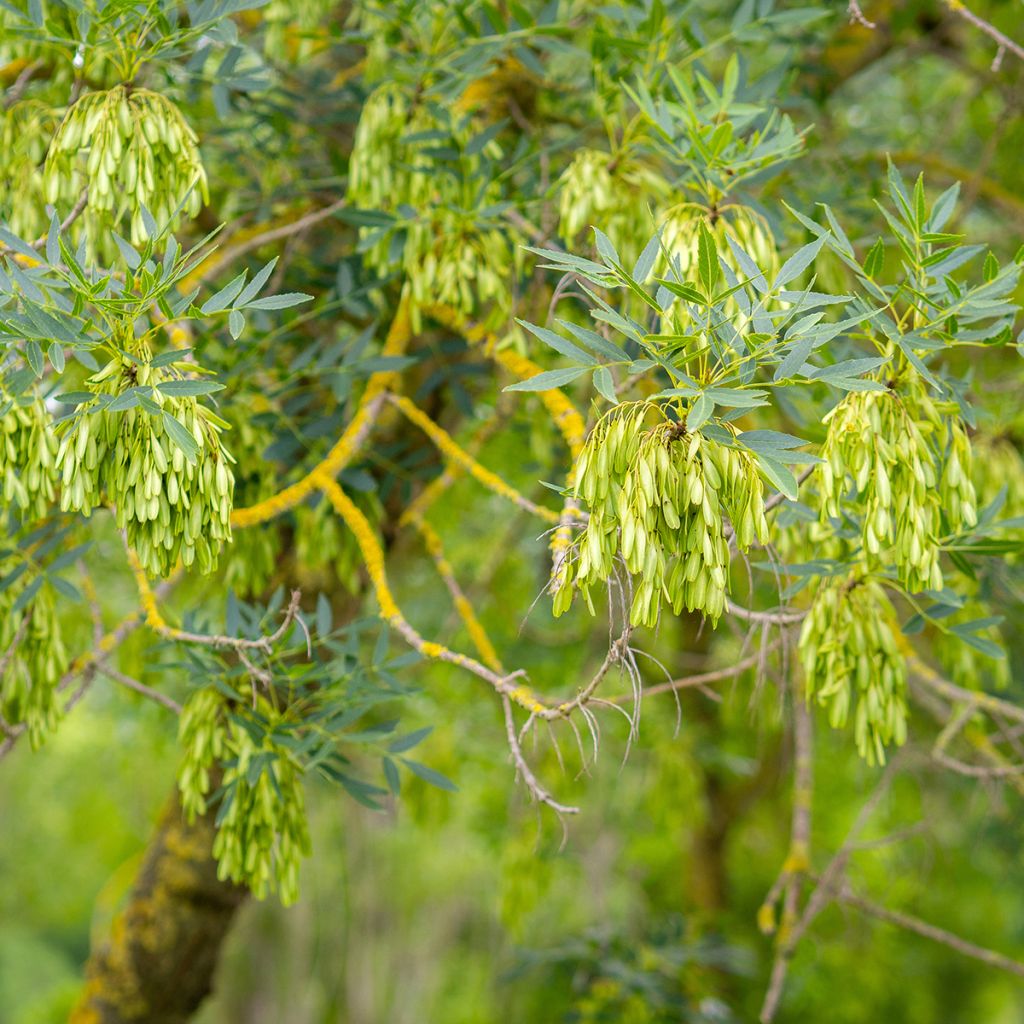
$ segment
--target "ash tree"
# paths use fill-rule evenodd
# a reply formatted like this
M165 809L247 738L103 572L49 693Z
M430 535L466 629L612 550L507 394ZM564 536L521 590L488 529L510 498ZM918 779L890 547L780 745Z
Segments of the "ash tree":
M961 774L1013 780L1020 766L1003 725L1024 721L1021 705L990 692L1011 680L1001 626L1024 525L1024 467L985 382L1018 377L1019 253L973 240L958 212L960 187L878 163L870 171L832 166L875 203L831 203L815 191L815 130L792 94L801 57L834 26L836 11L743 1L726 14L685 3L335 3L330 1L12 0L0 6L4 158L0 173L0 500L0 705L4 752L25 743L46 759L48 738L95 687L123 685L164 706L181 747L177 786L118 928L94 948L76 1021L183 1020L203 999L230 918L246 894L294 902L310 845L305 793L315 777L374 808L393 802L411 777L450 791L457 785L430 764L429 730L402 726L403 703L432 661L467 679L467 700L493 703L493 755L555 830L588 813L586 784L554 770L540 747L562 741L582 764L598 755L602 726L644 744L642 712L654 694L739 679L793 746L790 852L758 915L771 968L761 1019L778 1012L791 956L825 904L845 901L1008 971L1020 964L852 892L843 876L850 849L812 850L813 729L838 729L883 790L915 746ZM550 677L514 636L494 638L445 552L461 523L431 515L447 490L470 482L466 521L513 522L538 598L506 613L547 618L556 635L588 637L584 672ZM459 632L433 636L406 613L410 563L436 569L431 601L452 602ZM663 641L678 621L700 625L708 666L687 676ZM147 647L144 680L119 669L121 643L137 632ZM975 15L962 25L1011 61L1014 43ZM111 592L131 583L132 611L117 621ZM514 421L529 450L489 443ZM188 948L190 983L173 985L171 966Z

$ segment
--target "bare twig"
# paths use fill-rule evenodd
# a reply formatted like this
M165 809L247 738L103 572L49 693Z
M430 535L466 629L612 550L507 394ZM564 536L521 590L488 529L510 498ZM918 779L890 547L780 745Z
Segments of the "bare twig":
M523 756L516 730L512 704L507 694L502 694L501 698L506 727L506 733L509 746L517 772L530 792L538 802L546 805L560 815L567 814L576 814L580 811L578 807L563 804L554 799L551 795L539 782Z
M777 609L765 611L759 611L745 608L727 599L726 604L726 612L749 622L779 625L791 625L801 622L808 615L808 610L790 611L783 609Z
M88 201L88 190L84 188L72 209L61 223L60 226L62 232L67 231L84 211ZM48 235L44 235L29 243L34 250L40 251L44 249L47 243Z
M793 728L794 762L793 801L791 816L790 847L783 869L764 906L774 912L774 904L780 892L784 892L782 919L771 975L760 1018L764 1023L772 1020L780 1001L788 969L798 938L795 934L804 877L810 866L811 815L813 794L813 721L806 703L795 684L793 690Z
M864 27L872 30L877 27L876 23L866 18L859 4L858 0L849 0L847 9L851 23L857 23Z
M779 1008L789 964L798 945L817 916L837 895L850 857L862 832L879 804L887 792L899 760L899 754L889 763L871 795L861 808L842 845L826 867L798 918L792 921L777 954L768 988L759 1017L761 1024L771 1024Z
M1001 64L1004 54L1008 52L1024 61L1024 47L1007 36L993 25L976 14L960 0L945 0L946 7L954 14L967 21L994 41L997 45L997 53L992 65L992 70L996 72Z
M1005 955L975 944L953 933L905 913L890 909L852 893L845 885L836 895L835 899L868 915L946 946L963 955L979 961L991 967L1024 977L1024 964Z
M209 278L244 255L269 243L283 239L304 231L323 220L327 219L346 206L348 199L340 199L327 206L304 215L295 220L255 235L214 254L199 268L199 273L202 278Z
M35 73L43 67L44 63L40 58L27 64L21 71L4 95L3 108L9 109L18 102Z
M182 712L182 706L171 698L108 665L105 664L99 667L103 674L112 680L128 688L167 708L179 716Z
M702 688L709 684L732 678L739 673L758 665L762 656L760 651L730 666L684 677L648 687L643 690L644 697L691 688ZM632 695L625 694L611 699L618 703L632 699ZM769 647L769 651L777 649L782 641L776 641Z

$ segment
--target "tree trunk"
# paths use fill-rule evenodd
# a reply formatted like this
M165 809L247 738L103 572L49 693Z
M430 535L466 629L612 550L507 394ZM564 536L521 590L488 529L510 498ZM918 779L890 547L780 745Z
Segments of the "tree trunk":
M220 950L235 913L248 894L244 888L219 880L213 855L214 811L190 824L183 818L176 791L166 806L126 906L114 923L109 936L92 950L86 969L86 986L68 1024L181 1024L191 1018L210 991Z

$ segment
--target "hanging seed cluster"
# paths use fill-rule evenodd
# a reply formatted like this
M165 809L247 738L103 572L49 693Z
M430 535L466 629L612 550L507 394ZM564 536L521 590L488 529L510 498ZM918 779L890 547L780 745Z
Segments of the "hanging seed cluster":
M221 817L213 848L218 864L218 876L247 885L258 898L264 898L270 890L277 890L284 905L294 903L298 896L298 874L302 857L311 853L301 772L291 760L285 748L265 740L262 746L257 746L246 731L235 728L233 732L234 755L224 774L226 809ZM253 781L249 768L257 757L267 761Z
M190 817L204 813L216 766L223 765L222 798L213 850L218 863L218 877L247 885L259 899L276 889L285 904L293 903L298 895L298 874L301 858L310 852L301 769L291 760L286 748L272 742L267 733L258 743L243 726L228 718L228 703L220 692L209 687L195 692L185 705L179 727L179 739L186 755L178 778L183 808Z
M666 420L649 429L644 424L653 407L646 403L635 403L607 415L591 433L576 467L576 495L589 509L588 525L576 544L576 554L554 599L554 614L559 615L571 605L574 584L589 599L589 588L613 575L617 559L637 578L630 615L633 625L656 625L663 598L677 614L683 609L701 612L715 623L724 611L729 580L730 542L726 532L727 519L731 521L737 545L742 551L767 538L762 482L752 456L695 433L687 433L680 424Z
M905 664L896 643L895 612L882 586L874 580L853 578L845 580L821 579L809 613L802 626L799 647L809 696L827 709L830 724L835 728L844 727L853 709L855 742L860 753L870 764L883 764L887 744L903 745L907 731L907 685Z
M943 510L949 530L973 527L977 520L975 491L971 478L971 447L966 431L959 419L943 417L921 387L911 383L901 394L892 390L851 392L825 418L829 430L821 453L824 460L818 471L821 516L839 518L850 488L848 478L852 478L862 517L862 545L868 566L894 565L902 582L913 592L942 589L943 579L939 561L939 540L943 533Z
M45 582L25 604L16 609L19 598L32 583L26 572L12 585L0 592L0 650L5 652L0 662L0 710L7 725L25 725L32 746L36 748L56 725L58 716L57 687L68 665L53 589ZM17 568L17 563L11 558L0 564L0 579Z
M696 268L701 222L707 226L715 238L719 255L736 273L741 281L749 276L740 269L727 240L730 235L739 246L769 277L773 277L779 266L778 251L768 222L755 211L743 206L731 204L720 207L711 215L706 207L693 203L682 203L671 208L665 215L660 225L662 244L673 259L678 258L683 276L689 276Z
M84 187L88 186L88 210L92 220L90 235L97 236L95 228L119 221L125 214L130 218L131 241L140 246L147 236L141 210L144 205L162 226L193 186L184 211L193 218L208 199L207 179L198 151L198 137L172 102L152 91L119 85L107 91L89 93L72 106L51 144L45 166L45 187L47 202L74 202Z
M984 508L996 499L997 495L1005 488L1005 501L999 514L1000 518L1024 515L1024 459L1014 437L1006 436L988 437L983 435L973 439L972 477L978 498L978 508Z
M462 155L454 175L448 162L440 166L428 152L429 145L462 148L468 140L464 132L443 123L422 105L410 107L398 86L388 83L377 88L365 102L355 136L349 167L349 196L355 206L395 213L403 206L416 211L416 216L393 225L362 227L360 233L367 263L385 274L402 267L414 313L423 305L440 302L466 312L478 310L481 303L494 302L501 309L509 306L508 267L520 265L521 256L504 229L479 223L478 211L501 201L500 185L493 181L481 191L481 181L485 180L482 155ZM500 157L500 150L493 140L484 150L491 158Z
M222 445L218 431L225 424L192 397L169 396L153 388L154 400L163 408L160 416L138 406L120 412L99 408L98 399L84 404L65 430L57 454L57 467L62 479L61 508L88 514L105 499L113 507L117 523L148 573L168 577L180 560L187 568L195 563L203 574L214 570L221 547L231 536L230 520L234 483L230 454ZM169 370L113 360L85 384L94 392L118 395L134 385L156 385L171 378ZM191 459L171 434L165 417L171 417L194 441L199 453Z
M578 152L559 180L559 235L567 242L573 241L593 226L599 227L609 238L627 267L631 266L651 235L651 220L648 210L649 197L664 194L665 186L661 178L645 168L632 162L618 163L609 153L591 149L583 149Z
M55 497L57 444L50 416L38 395L11 397L0 386L0 411L4 410L0 416L0 505L13 509L23 521L32 522L43 518Z
M0 152L4 153L0 165L0 217L14 234L29 239L45 234L49 223L46 215L42 167L48 141L54 134L57 124L50 108L35 101L24 101L0 112Z
M295 509L295 536L296 558L300 564L324 575L319 585L321 589L332 587L335 578L351 593L356 593L360 585L363 562L359 547L352 533L344 524L327 499L321 496L312 504L303 504ZM364 515L375 524L380 520L380 503L370 503L362 495L354 494L353 501Z
M178 785L183 809L190 820L206 812L208 795L211 789L213 769L225 758L226 742L225 724L222 717L225 707L224 697L214 688L203 688L195 690L185 703L179 721L179 743L185 755L178 775Z

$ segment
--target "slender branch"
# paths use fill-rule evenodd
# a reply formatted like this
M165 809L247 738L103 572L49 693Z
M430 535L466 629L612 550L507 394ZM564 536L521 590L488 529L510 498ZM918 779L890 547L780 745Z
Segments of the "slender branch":
M554 799L548 791L540 784L523 755L517 734L511 700L507 694L502 694L501 698L506 728L506 734L509 746L517 772L535 799L548 806L558 814L579 814L579 807L563 804Z
M253 235L221 251L214 253L193 272L197 277L190 276L189 283L214 276L223 268L250 252L272 242L287 238L301 232L333 215L346 206L348 199L340 199L323 208L308 213L296 219Z
M257 650L267 655L271 654L274 645L283 637L298 615L301 592L297 590L292 592L290 601L280 625L274 633L253 639L213 634L202 634L179 629L167 624L159 610L156 599L140 562L132 549L127 548L128 558L135 578L147 625L156 632L167 639L207 646L217 649Z
M4 95L3 108L9 109L18 102L35 73L44 67L44 60L38 59L27 64L21 71Z
M765 624L790 625L801 622L808 615L808 610L795 611L791 612L783 609L779 609L764 611L751 610L739 605L732 601L727 599L726 604L726 611L746 621Z
M712 683L731 678L739 673L756 666L762 659L764 652L759 652L744 659L731 666L685 677L648 687L643 690L644 697L691 688L700 688ZM632 695L621 695L611 699L618 704L632 699ZM775 641L769 648L769 653L781 646L781 641Z
M100 665L100 671L110 679L164 706L179 716L182 712L182 706L171 698L108 665Z
M782 943L773 968L772 974L759 1017L760 1024L771 1024L779 1008L789 964L798 945L816 918L835 897L840 887L847 864L861 833L889 788L899 758L899 754L888 765L871 795L861 808L842 845L833 857L820 877L799 918L793 921L785 936L779 938Z
M764 1022L772 1020L779 1004L789 967L798 939L795 933L804 878L810 867L811 816L813 793L813 720L798 687L793 685L793 727L794 761L793 798L789 852L779 878L762 907L762 919L767 908L774 915L774 905L780 891L784 891L782 919L768 990L765 996L760 1018Z
M88 190L84 189L70 212L61 223L60 227L62 232L66 231L79 217L85 209L88 201ZM37 251L42 251L47 244L48 233L28 243L31 248ZM6 246L0 246L0 255L6 255L15 251Z
M908 664L915 677L925 686L944 697L956 703L969 703L986 712L1019 722L1024 723L1024 708L984 692L968 690L948 681L917 656L911 656Z
M1008 52L1024 61L1024 47L1007 36L993 25L976 14L960 0L945 0L946 7L954 14L967 21L994 41L998 47L996 56L993 62L993 70L998 70L1004 54Z
M874 30L877 26L876 23L866 18L859 4L858 0L849 0L847 9L851 23L858 23L865 28Z
M1019 977L1024 977L1024 963L987 948L979 946L949 931L902 912L893 910L857 895L844 886L836 895L835 899L868 915L946 946L963 955L979 961L991 967L1011 973Z

